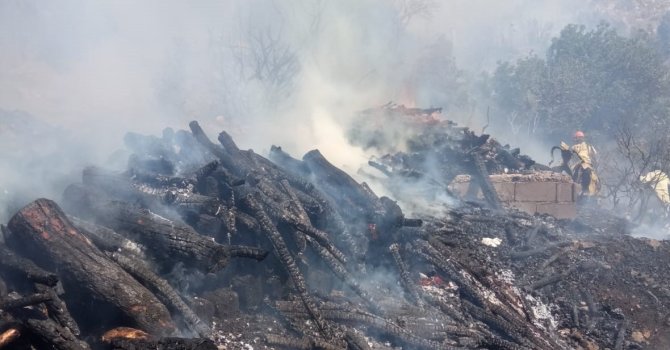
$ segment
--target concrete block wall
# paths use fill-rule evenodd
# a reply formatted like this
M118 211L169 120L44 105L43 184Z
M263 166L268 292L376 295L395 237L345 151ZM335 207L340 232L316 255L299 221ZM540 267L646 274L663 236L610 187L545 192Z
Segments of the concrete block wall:
M549 214L558 218L573 218L577 215L575 203L577 199L579 191L579 186L573 183L551 181L529 182L520 182L498 181L494 174L491 179L501 201L506 206L515 208L532 214L537 213L544 213ZM449 186L452 191L463 198L482 198L481 189L476 185L468 181L453 183Z

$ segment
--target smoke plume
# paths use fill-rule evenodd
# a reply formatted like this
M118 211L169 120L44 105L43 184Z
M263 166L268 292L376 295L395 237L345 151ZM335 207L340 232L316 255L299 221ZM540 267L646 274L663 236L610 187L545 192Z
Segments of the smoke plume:
M348 144L343 134L356 111L393 101L410 106L445 106L446 116L475 129L483 127L486 107L478 104L473 81L484 70L493 70L496 61L511 59L544 49L566 23L593 23L603 18L589 2L556 0L541 1L517 0L503 3L489 0L440 2L424 0L345 0L336 2L319 0L184 1L100 1L66 0L48 1L0 1L0 146L3 150L0 160L0 197L7 211L0 215L4 220L12 209L37 196L59 197L63 184L72 180L84 164L123 165L122 139L126 131L158 134L163 127L185 128L188 120L199 119L208 130L225 129L244 147L263 153L274 143L296 156L316 147L335 164L353 173L370 155ZM505 130L486 130L500 132L498 137L506 139Z

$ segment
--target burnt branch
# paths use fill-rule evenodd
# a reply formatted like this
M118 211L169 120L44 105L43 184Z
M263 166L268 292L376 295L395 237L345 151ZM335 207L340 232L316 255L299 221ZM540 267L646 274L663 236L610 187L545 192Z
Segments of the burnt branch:
M326 339L332 339L333 335L332 331L323 318L319 310L308 293L306 283L283 239L272 223L270 219L253 195L249 194L243 199L246 205L252 212L259 222L262 231L271 242L277 256L288 273L306 309L310 316L315 322L321 333Z
M207 337L211 336L211 328L201 320L181 298L177 292L171 287L167 281L157 275L147 266L140 260L117 253L112 253L107 256L109 256L122 267L125 271L129 273L145 286L154 292L159 299L170 308L176 311L182 315L188 327L202 337Z

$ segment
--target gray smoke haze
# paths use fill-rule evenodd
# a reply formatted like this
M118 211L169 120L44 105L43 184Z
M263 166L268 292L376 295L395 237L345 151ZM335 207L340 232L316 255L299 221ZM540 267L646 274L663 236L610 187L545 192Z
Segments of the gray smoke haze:
M543 52L563 26L569 23L593 24L603 18L590 2L573 0L517 0L511 1L477 0L428 1L416 0L290 0L170 1L0 0L0 200L15 205L41 195L59 199L63 184L78 179L82 165L91 163L123 166L123 153L113 153L122 148L122 136L127 130L158 135L164 127L185 128L189 120L198 119L210 134L226 128L243 148L253 148L262 154L274 143L296 156L316 147L335 164L352 173L369 158L362 150L349 146L342 132L356 111L391 101L425 107L448 103L446 116L479 131L486 108L473 101L461 101L448 91L435 92L440 85L417 77L452 56L456 62L454 82L468 90L471 78L494 68L497 61L522 57L532 51ZM547 147L541 146L542 154L522 149L527 155L548 158ZM505 142L506 130L486 130ZM0 211L1 222L10 214Z

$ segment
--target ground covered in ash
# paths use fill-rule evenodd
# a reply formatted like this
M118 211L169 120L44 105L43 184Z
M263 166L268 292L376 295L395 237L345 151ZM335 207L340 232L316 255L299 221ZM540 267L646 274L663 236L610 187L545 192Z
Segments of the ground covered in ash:
M496 213L484 208L474 206L451 210L447 218L427 218L424 230L436 233L433 237L465 275L483 283L493 301L501 295L521 310L522 318L538 327L555 332L555 337L569 348L598 349L665 349L670 347L670 291L668 283L670 263L670 244L666 241L643 238L634 238L621 232L621 226L609 227L601 221L591 227L580 218L574 220L557 220L549 216L530 216L524 213ZM221 343L225 343L227 349L271 349L263 343L264 335L270 332L291 335L283 329L281 317L260 316L249 310L244 315L218 324ZM462 307L457 285L443 274L417 264L413 280L421 290L457 307ZM368 339L371 349L395 348L391 343ZM466 320L463 324L477 323L475 320ZM364 334L368 330L364 327L359 330Z
M165 130L161 137L129 134L124 141L132 153L126 171L118 172L92 167L83 170L81 183L71 184L59 200L38 199L17 212L3 229L0 251L0 347L35 349L473 349L670 349L670 291L669 287L670 245L665 241L630 237L632 226L626 221L595 207L581 207L575 220L559 220L547 215L532 215L500 207L494 192L484 193L484 203L449 200L449 204L420 200L432 208L406 215L395 200L377 195L326 160L316 149L297 160L274 146L269 160L251 151L240 149L225 131L213 142L194 121L188 131ZM449 140L442 141L464 170L485 183L487 169L503 168L500 162L514 161L516 152L497 157L503 150L466 130L453 130Z

